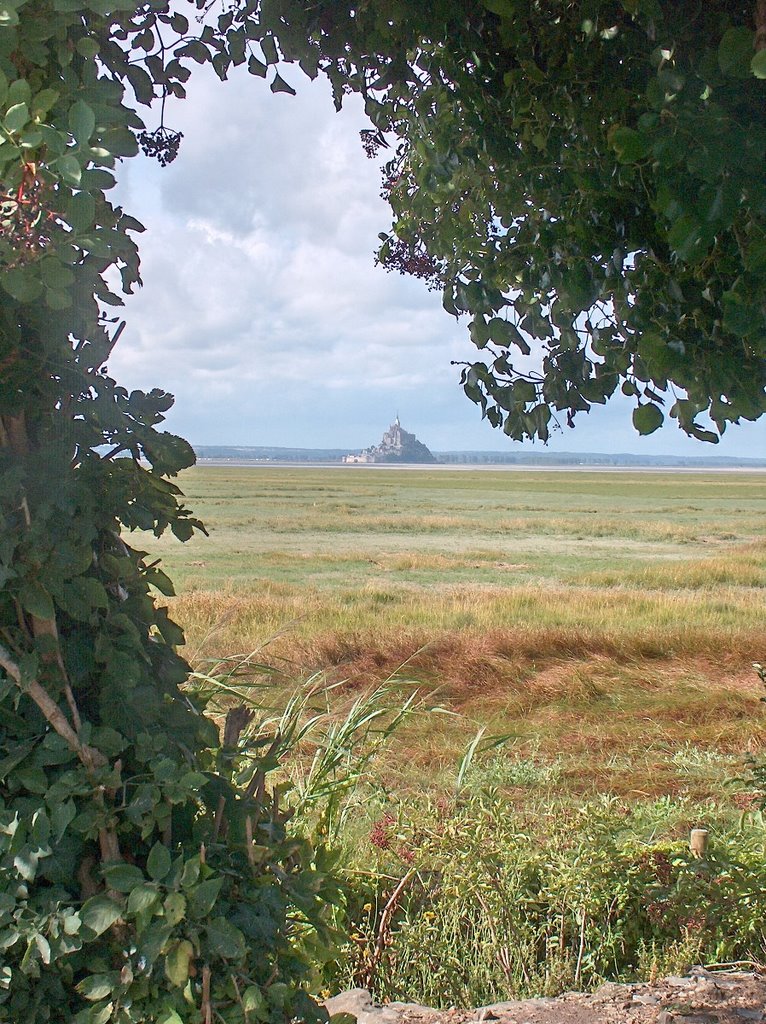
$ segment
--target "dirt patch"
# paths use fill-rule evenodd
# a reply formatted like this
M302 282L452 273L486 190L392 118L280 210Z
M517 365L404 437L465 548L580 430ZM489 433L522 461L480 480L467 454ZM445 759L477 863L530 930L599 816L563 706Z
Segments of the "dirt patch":
M331 1014L348 1013L356 1017L359 1024L462 1024L488 1022L499 1024L745 1024L766 1021L766 977L760 972L712 971L696 967L686 977L670 977L654 983L617 984L607 983L592 993L567 993L558 997L501 1002L471 1010L454 1008L439 1010L409 1003L374 1004L366 989L354 989L327 1000L326 1007Z

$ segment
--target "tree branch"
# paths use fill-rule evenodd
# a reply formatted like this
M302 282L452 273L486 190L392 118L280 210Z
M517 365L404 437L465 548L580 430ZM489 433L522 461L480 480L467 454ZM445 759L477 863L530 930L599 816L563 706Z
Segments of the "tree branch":
M64 739L86 768L91 771L106 764L107 760L100 751L81 742L78 736L59 707L39 682L35 680L25 685L20 668L5 648L0 644L0 665L21 690L29 696L38 707L52 728Z
M755 35L754 48L757 53L766 48L766 0L757 0L756 4L755 23L756 34Z

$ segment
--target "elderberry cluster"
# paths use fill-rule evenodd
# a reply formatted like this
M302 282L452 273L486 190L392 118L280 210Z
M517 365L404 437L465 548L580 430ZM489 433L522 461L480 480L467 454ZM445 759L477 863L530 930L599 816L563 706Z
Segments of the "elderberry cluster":
M374 159L382 148L388 148L388 144L380 130L362 129L359 134L365 154L368 159Z
M37 256L50 243L51 231L54 225L54 216L47 207L44 186L38 178L25 181L24 186L17 192L0 195L0 246L13 256L10 266L18 266Z
M176 159L183 133L171 130L162 126L151 133L146 131L138 133L137 139L144 155L157 159L161 166L166 166Z
M429 290L437 290L443 285L442 269L439 262L422 249L413 247L398 239L391 239L388 245L388 250L382 262L387 271L397 270L402 274L410 275L424 281Z

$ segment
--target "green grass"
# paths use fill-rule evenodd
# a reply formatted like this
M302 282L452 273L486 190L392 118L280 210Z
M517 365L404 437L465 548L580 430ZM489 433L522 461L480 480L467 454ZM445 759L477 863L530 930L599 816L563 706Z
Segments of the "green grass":
M263 648L259 656L292 678L318 671L348 682L338 695L394 675L419 681L424 703L439 704L456 715L423 715L401 732L387 771L401 789L440 787L478 726L513 737L504 757L535 763L558 791L589 795L605 791L640 798L671 792L701 799L717 794L744 749L760 750L764 737L758 683L750 663L766 659L766 475L754 473L556 472L205 467L185 473L180 482L211 534L182 545L170 539L140 541L154 557L161 556L179 589L173 612L187 630L188 653L195 662ZM495 769L513 799L526 799L513 764Z
M635 569L705 558L766 538L764 477L757 474L684 474L632 473L399 471L342 469L235 469L206 467L184 475L182 482L195 509L210 527L210 539L197 538L180 550L162 543L162 552L181 587L255 586L260 579L341 589L377 581L441 586L456 582L508 584L522 580L576 583L584 573ZM761 547L760 586L766 578L766 560Z

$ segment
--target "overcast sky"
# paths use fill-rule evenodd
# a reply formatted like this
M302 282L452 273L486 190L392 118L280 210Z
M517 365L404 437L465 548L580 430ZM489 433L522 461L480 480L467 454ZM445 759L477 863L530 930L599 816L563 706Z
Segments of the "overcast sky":
M299 95L271 94L266 84L243 73L224 85L206 70L194 69L187 101L170 106L166 123L185 133L177 160L166 169L143 157L125 161L117 200L148 227L140 239L144 287L126 306L128 325L110 361L110 369L127 388L163 387L177 397L166 426L194 443L359 448L376 442L398 412L403 425L434 450L517 450L522 447L491 428L458 387L459 370L449 361L476 358L465 325L443 312L440 296L415 280L388 273L373 264L378 232L391 226L387 206L379 197L379 169L364 156L357 132L367 125L355 96L338 115L323 80L311 83L296 71L292 78ZM553 436L548 449L564 451L766 456L766 423L731 428L718 447L690 441L672 424L648 438L637 437L630 424L631 402L621 401L578 418L576 428Z

